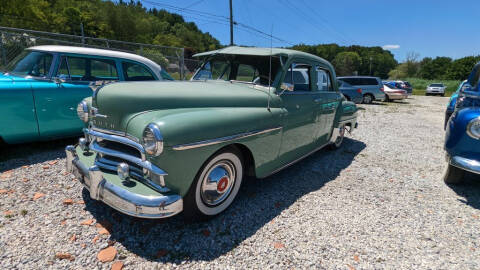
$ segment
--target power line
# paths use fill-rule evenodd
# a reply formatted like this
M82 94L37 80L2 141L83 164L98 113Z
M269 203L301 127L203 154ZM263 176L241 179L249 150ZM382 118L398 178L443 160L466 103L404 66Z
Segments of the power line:
M226 23L228 24L231 18L224 16L215 14L207 12L200 11L192 9L179 7L152 0L140 0L143 2L150 4L154 6L160 7L178 12L179 13L183 13L192 14L196 16L188 15L183 15L186 17L190 17L202 20L204 21L208 20L209 23L217 23L223 25ZM278 37L274 36L256 28L252 26L242 23L238 22L234 22L234 26L238 29L239 26L250 33L254 32L258 35L269 38L271 38L279 42L291 45L296 45L293 43ZM197 16L205 17L201 19Z

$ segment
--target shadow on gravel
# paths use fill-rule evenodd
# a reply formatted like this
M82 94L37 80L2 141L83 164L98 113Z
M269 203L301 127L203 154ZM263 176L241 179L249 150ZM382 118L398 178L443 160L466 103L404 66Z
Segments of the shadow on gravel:
M0 145L0 172L18 168L25 165L29 165L59 158L64 158L65 154L64 150L66 145L70 144L74 144L77 139L75 138L69 138L67 139L63 139L51 141L44 141L31 143L10 145L4 144Z
M215 218L206 222L186 224L181 216L160 220L149 220L133 218L118 212L100 202L91 200L88 192L84 188L83 195L86 208L98 221L112 226L110 240L120 242L125 249L119 248L119 259L124 258L126 250L144 258L151 261L179 263L185 261L213 260L223 255L230 254L235 247L250 237L297 201L302 199L304 195L322 188L327 182L335 180L342 170L346 169L354 159L366 146L363 142L346 138L341 149L334 151L321 150L296 164L276 174L265 179L254 179L248 180L243 184L238 196L231 207Z
M476 209L480 209L480 182L477 175L470 173L466 173L463 183L456 185L448 185L451 189L457 193L458 195L463 197L463 199L459 199L459 201L464 203Z

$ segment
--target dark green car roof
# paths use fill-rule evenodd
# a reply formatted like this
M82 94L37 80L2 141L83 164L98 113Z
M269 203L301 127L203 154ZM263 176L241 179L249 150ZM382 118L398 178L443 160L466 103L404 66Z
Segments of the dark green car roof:
M228 47L211 51L200 53L193 55L193 57L203 57L218 54L244 55L265 56L281 56L281 55L289 57L298 57L311 58L317 61L330 65L330 63L324 59L320 57L307 53L299 51L289 49L277 48L270 48L250 47L230 46Z

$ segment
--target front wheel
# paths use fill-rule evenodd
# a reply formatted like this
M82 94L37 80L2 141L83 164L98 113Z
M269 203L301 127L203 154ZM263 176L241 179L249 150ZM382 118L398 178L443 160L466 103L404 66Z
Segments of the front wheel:
M445 170L444 177L444 182L447 184L458 184L462 182L465 172L465 171L450 164L448 164Z
M243 166L241 154L234 149L227 149L216 154L209 159L200 170L184 199L184 215L189 220L198 220L211 218L219 214L228 208L234 200L237 195L242 183L244 167Z
M345 125L341 125L339 128L339 135L333 143L329 145L329 149L334 150L339 149L341 146L343 142L346 128L345 129Z

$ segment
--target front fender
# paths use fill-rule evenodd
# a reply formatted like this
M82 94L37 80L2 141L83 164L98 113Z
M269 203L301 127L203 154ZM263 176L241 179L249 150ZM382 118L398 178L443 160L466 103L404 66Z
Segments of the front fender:
M480 116L480 108L464 108L454 113L448 123L445 140L445 149L450 156L459 156L467 158L480 160L480 140L477 140L469 136L466 131L468 123L472 120Z
M185 195L199 170L207 159L220 149L231 144L242 144L252 153L256 174L261 176L265 172L269 171L278 155L278 151L281 140L281 129L276 129L270 132L255 135L246 137L236 138L218 143L179 150L176 146L221 138L280 127L282 110L274 107L269 111L265 108L189 108L187 109L176 109L152 111L135 116L128 124L127 133L141 139L144 128L150 123L154 123L158 125L164 139L164 151L159 157L149 157L150 161L169 173L165 178L166 185L173 191L181 195Z

